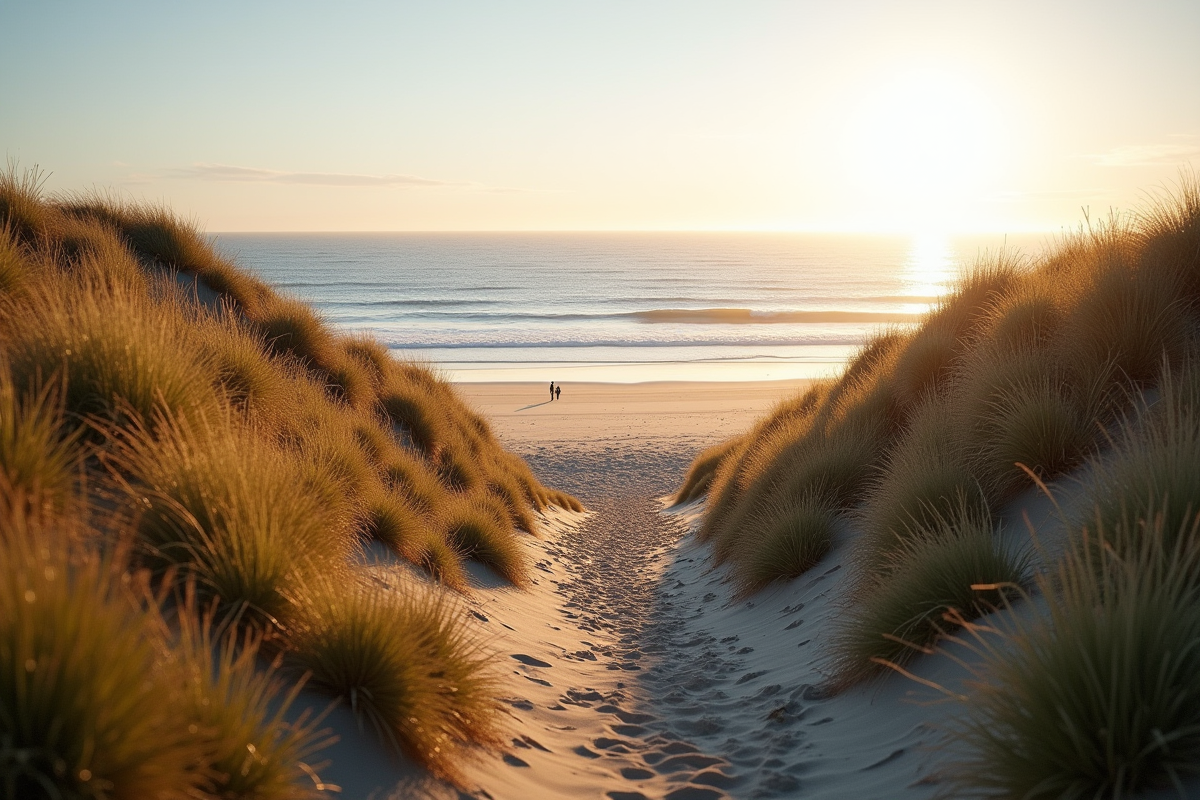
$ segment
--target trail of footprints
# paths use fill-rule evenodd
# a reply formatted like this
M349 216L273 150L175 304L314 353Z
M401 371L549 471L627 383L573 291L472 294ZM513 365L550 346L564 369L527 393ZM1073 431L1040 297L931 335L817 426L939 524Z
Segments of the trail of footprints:
M574 749L575 756L609 768L627 782L629 787L606 792L610 800L716 800L727 797L771 797L795 792L809 763L801 727L829 721L812 713L822 698L815 688L806 685L787 692L764 672L746 671L740 657L752 652L733 636L722 639L684 632L682 621L693 610L677 606L670 591L683 585L647 567L672 550L686 531L680 523L659 513L649 497L627 497L590 503L595 514L578 531L563 536L556 554L570 576L559 585L566 599L561 611L579 631L604 633L612 645L582 641L586 648L563 656L569 660L594 661L608 670L626 672L608 694L584 687L568 688L559 698L560 705L586 708L606 717L606 734ZM526 666L551 666L537 659L518 654L512 657ZM542 746L529 738L512 742L516 748ZM747 707L754 709L753 723L736 721L748 719ZM788 629L803 624L798 615ZM511 700L515 708L528 701ZM661 708L662 716L647 712ZM712 592L703 601L716 600Z

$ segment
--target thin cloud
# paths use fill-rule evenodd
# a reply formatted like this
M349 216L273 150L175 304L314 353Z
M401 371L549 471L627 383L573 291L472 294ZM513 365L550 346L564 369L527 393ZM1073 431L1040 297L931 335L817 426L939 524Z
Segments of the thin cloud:
M474 184L425 178L419 176L390 174L378 175L344 173L294 172L221 164L199 163L186 168L170 170L167 176L175 178L221 182L258 183L352 187L370 187L374 186L418 188L459 187L470 187Z
M993 202L1003 203L1008 202L1072 200L1094 199L1107 196L1107 192L1100 189L1089 189L1081 190L1065 189L1063 190L1016 191L999 192L990 196L988 199Z
M1098 165L1114 167L1176 165L1194 159L1200 158L1200 144L1194 136L1180 137L1180 141L1152 144L1128 145L1115 148L1105 153L1090 156Z

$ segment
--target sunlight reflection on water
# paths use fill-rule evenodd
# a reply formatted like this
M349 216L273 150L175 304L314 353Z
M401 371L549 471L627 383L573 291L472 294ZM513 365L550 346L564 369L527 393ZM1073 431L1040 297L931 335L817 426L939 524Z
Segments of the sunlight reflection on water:
M913 236L903 276L909 293L913 295L933 297L942 295L947 291L959 275L959 270L954 251L949 237L939 233L921 233Z

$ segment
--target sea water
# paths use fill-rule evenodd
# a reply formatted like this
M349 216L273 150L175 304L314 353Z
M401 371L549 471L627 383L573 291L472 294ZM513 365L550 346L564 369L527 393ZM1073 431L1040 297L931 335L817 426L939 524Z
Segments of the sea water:
M871 334L890 326L909 326L947 291L964 266L1015 243L1011 237L921 237L767 233L423 233L269 234L215 234L217 247L279 289L311 302L330 323L349 331L370 331L400 357L431 363L457 381L528 380L539 381L764 380L832 375ZM1025 252L1038 249L1040 241L1026 236Z

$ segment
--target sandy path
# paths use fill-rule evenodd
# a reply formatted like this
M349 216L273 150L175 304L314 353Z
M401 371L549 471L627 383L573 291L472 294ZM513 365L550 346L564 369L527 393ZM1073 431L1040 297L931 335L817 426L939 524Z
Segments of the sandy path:
M862 736L875 715L869 695L832 704L815 688L822 675L811 659L816 646L804 618L816 613L818 623L836 610L828 603L842 574L837 562L816 570L807 579L768 594L760 609L757 599L735 602L721 570L713 570L707 549L688 535L688 516L664 513L661 496L673 488L689 461L691 450L629 444L626 448L560 447L540 462L543 477L580 494L593 513L581 527L560 537L551 553L566 577L554 589L562 599L554 627L578 631L597 667L618 677L606 692L590 688L603 682L594 675L576 675L593 683L568 687L557 700L572 709L572 728L590 732L571 751L594 763L590 774L576 774L572 795L629 800L664 797L673 800L713 800L724 797L787 797L806 789L840 792L851 786L864 797L885 796L919 780L917 750L930 731L914 729L913 706L874 727L878 737ZM541 741L563 737L551 727ZM829 748L820 744L829 729Z
M475 395L507 446L524 456L545 483L577 494L589 508L587 516L553 513L539 538L523 537L533 575L530 586L518 591L478 566L471 569L476 587L462 602L503 671L500 698L507 712L505 747L465 766L463 792L429 779L385 753L339 708L335 726L344 739L334 748L329 779L343 786L343 797L520 800L555 798L710 800L726 797L930 797L935 790L926 757L940 737L933 727L944 715L912 703L914 683L895 679L829 698L820 693L832 629L842 610L849 540L845 536L821 565L796 581L770 588L748 600L734 598L724 570L712 564L710 550L689 533L697 508L665 514L661 498L677 487L697 450L747 426L792 386L687 387L691 410L678 410L669 399L681 386L652 385L598 390L589 399L576 387L577 407L559 404L522 411L523 389L499 385L495 395ZM943 658L918 671L935 681L954 681ZM379 578L388 581L388 570L407 570L403 564L381 564ZM529 424L529 410L542 415Z
M685 620L662 596L663 575L687 529L685 520L662 514L658 496L670 488L691 459L691 448L559 446L546 451L536 462L541 478L578 494L591 511L586 521L543 546L548 558L541 563L548 575L555 575L553 619L548 621L561 655L512 653L535 688L542 680L553 693L527 691L511 700L516 718L534 730L530 737L549 750L569 753L577 762L558 760L531 747L514 755L533 769L524 779L558 796L605 797L620 800L666 797L676 800L712 800L727 796L724 789L739 783L730 761L688 741L688 711L669 707L660 712L658 698L669 692L676 675L669 665ZM483 769L475 776L490 797L520 797L528 790ZM582 646L577 651L561 645L572 638ZM539 714L541 707L557 714Z

